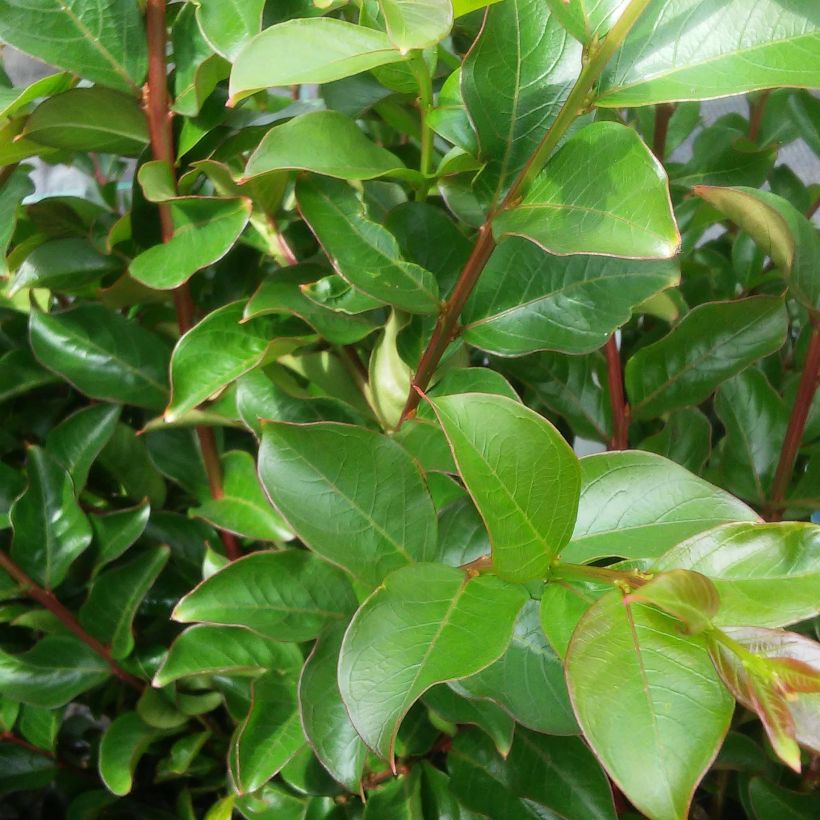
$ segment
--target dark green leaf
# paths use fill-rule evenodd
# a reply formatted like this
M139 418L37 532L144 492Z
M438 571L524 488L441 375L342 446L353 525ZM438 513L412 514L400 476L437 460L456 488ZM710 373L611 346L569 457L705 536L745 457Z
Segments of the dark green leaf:
M650 451L676 462L695 474L700 473L711 452L711 424L701 411L695 408L684 408L670 414L662 430L644 439L637 449Z
M51 373L40 366L28 349L19 348L7 352L0 357L0 402L7 401L35 389L57 382L57 378Z
M756 816L760 820L804 820L817 814L820 810L820 795L811 793L803 793L784 788L761 778L754 778L749 785L749 797Z
M94 537L96 552L95 571L119 557L139 539L146 527L151 513L150 505L147 499L135 507L114 511L106 514L90 516Z
M100 776L109 790L120 797L127 794L132 790L134 771L138 762L157 734L157 730L143 722L136 712L125 712L118 716L104 734L100 744L98 765Z

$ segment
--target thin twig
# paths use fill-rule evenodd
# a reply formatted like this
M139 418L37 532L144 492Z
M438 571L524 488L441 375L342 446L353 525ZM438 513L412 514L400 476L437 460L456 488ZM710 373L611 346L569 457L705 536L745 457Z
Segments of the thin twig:
M666 150L666 145L670 120L675 109L674 104L663 103L656 106L655 117L655 123L653 137L653 145L652 149L653 153L659 162L663 163L665 158Z

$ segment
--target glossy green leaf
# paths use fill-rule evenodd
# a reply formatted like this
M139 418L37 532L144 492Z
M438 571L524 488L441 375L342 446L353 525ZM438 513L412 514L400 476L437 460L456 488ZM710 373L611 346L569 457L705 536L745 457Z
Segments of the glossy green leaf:
M435 313L439 308L438 288L432 273L413 263L404 260L395 237L385 228L368 217L364 205L354 188L344 182L317 178L301 180L297 187L297 196L301 212L341 276L357 289L370 296L414 313Z
M163 506L166 496L166 486L162 476L154 465L149 457L144 438L136 435L133 429L121 423L116 428L113 435L100 454L99 461L101 467L120 484L125 495L135 502L141 502L148 498L151 504L158 508Z
M775 784L756 776L749 784L749 798L756 816L760 820L804 820L809 817L815 816L820 810L820 795L813 793L798 792Z
M253 682L250 709L246 717L237 727L232 738L228 762L234 787L241 794L255 791L275 775L304 744L299 717L296 688L299 665L273 669Z
M143 722L136 712L124 712L116 718L106 731L100 743L98 767L100 776L108 789L115 794L121 796L128 794L132 789L134 772L140 759L157 734L157 730Z
M23 133L24 137L47 146L72 151L93 151L131 156L138 156L150 140L145 117L135 97L100 87L87 88L75 88L47 99L39 105L27 120Z
M468 696L489 700L499 705L519 723L536 731L554 735L576 734L578 729L568 697L561 660L546 641L539 620L539 607L537 601L528 601L519 614L510 645L497 661L478 673L451 685L456 691Z
M721 599L717 589L710 579L703 574L686 569L668 569L657 574L648 582L629 594L625 600L630 603L636 601L650 604L675 617L685 625L685 632L689 634L698 634L710 628L713 620L721 607Z
M9 118L31 103L41 98L59 94L70 89L76 81L68 72L58 72L38 79L24 87L14 87L8 88L0 87L0 118Z
M488 163L479 176L480 186L495 200L508 188L552 123L581 69L581 46L570 38L542 0L507 0L489 8L480 36L465 58L461 73L461 89L465 105L478 136L479 159Z
M721 607L715 620L718 625L782 626L814 617L820 609L820 570L817 565L820 554L820 531L811 524L799 522L765 524L745 523L728 524L709 530L684 541L656 560L652 568L659 571L682 567L704 574L712 580L720 595Z
M142 84L147 69L147 52L145 34L139 8L127 0L106 0L102 4L88 0L77 0L57 6L50 0L23 2L19 0L1 0L0 5L0 39L16 48L45 62L71 71L102 85L126 91L136 92Z
M653 104L662 102L722 97L775 86L816 87L820 76L820 60L817 49L820 23L816 10L797 0L760 0L751 8L745 0L729 0L717 6L709 0L663 0L653 4L643 13L605 72L596 102L598 106L618 107ZM657 31L664 31L666 36L658 37Z
M75 493L79 494L85 486L91 466L113 435L121 413L121 407L117 405L97 404L81 409L64 419L49 432L46 441L46 449L68 472L74 484Z
M129 271L133 278L155 289L172 289L186 281L197 271L218 261L233 247L248 221L251 204L246 198L228 199L201 197L175 199L169 204L174 223L174 235L168 242L154 246L140 254L132 261Z
M251 539L267 541L289 540L294 537L270 505L260 486L253 457L245 451L230 451L222 457L223 495L217 499L210 499L191 511L192 515L202 518L217 527Z
M509 585L491 576L470 576L456 569L433 564L404 567L390 575L365 603L353 619L344 638L339 663L339 684L342 696L356 730L366 743L381 756L392 760L396 734L400 723L413 703L432 685L468 676L493 662L503 653L511 637L515 619L526 598L524 588Z
M820 287L816 273L816 261L820 248L820 240L813 224L787 201L773 193L747 188L722 188L699 186L694 191L711 205L719 210L752 236L763 252L770 256L787 278L791 289L797 299L810 310L820 311Z
M616 328L628 321L633 310L649 297L678 283L679 275L676 264L666 261L632 261L596 256L557 257L548 255L532 243L511 237L494 251L461 318L465 341L497 355L515 356L540 350L555 350L573 354L590 352L601 347Z
M28 449L27 470L28 486L10 509L10 519L14 534L11 549L12 557L31 578L48 589L56 588L64 579L72 563L89 546L92 536L90 523L75 499L74 487L69 475L51 455L40 447L33 446Z
M82 641L72 635L46 636L27 652L17 655L0 652L0 694L17 701L45 708L58 708L70 702L80 694L104 682L110 676L110 669L105 661Z
M167 401L167 373L168 351L166 344L156 335L99 304L87 303L53 315L32 310L30 320L31 348L40 362L75 386L81 392L95 399L124 402L152 409L160 409Z
M459 471L487 526L493 547L493 564L500 577L521 582L544 576L552 560L567 542L575 519L580 481L578 462L570 447L554 427L542 417L520 404L504 397L475 394L463 394L430 399L452 448Z
M269 28L252 38L241 50L236 58L230 81L230 97L235 102L258 90L269 87L308 83L326 83L404 59L403 55L382 32L333 18L314 18L289 20Z
M25 394L33 390L59 381L53 374L41 367L27 349L20 348L9 351L0 357L0 402L7 401L17 396Z
M429 112L427 121L431 129L436 133L466 153L468 159L478 155L478 144L475 129L469 117L464 103L461 86L461 66L447 78L439 91L435 107Z
M57 291L71 293L81 292L100 280L123 270L123 262L115 257L102 254L89 241L79 238L67 238L48 241L36 247L25 259L16 272L8 290L10 296L26 288L46 288Z
M451 0L378 0L390 41L403 54L413 49L423 49L436 45L448 35L453 21L453 9Z
M57 771L55 762L37 752L7 743L0 746L0 794L5 795L18 791L43 789L52 781Z
M685 408L670 413L662 430L646 438L639 444L638 449L655 453L676 462L695 474L699 474L710 455L712 430L709 421L703 413L696 408Z
M241 0L227 4L218 0L200 0L196 4L196 19L203 35L215 50L225 58L232 61L236 58L244 45L261 30L264 5L264 0Z
M278 125L268 132L256 148L247 163L243 181L275 170L288 169L304 170L341 179L362 180L398 174L405 175L409 172L398 157L371 141L349 117L334 111L317 111L300 116L283 125Z
M509 235L522 236L550 252L560 254L586 253L619 256L630 258L667 258L676 255L681 239L672 212L664 170L634 130L617 123L597 122L585 127L568 140L550 161L542 174L534 181L521 203L499 214L493 222L493 234L499 239Z
M459 17L469 13L501 1L502 0L452 0L452 3L455 17Z
M335 779L351 792L355 793L359 791L367 753L366 747L354 728L341 697L337 676L339 656L346 625L338 624L330 627L321 635L304 666L299 683L299 700L302 725L305 736L322 764Z
M626 366L625 379L633 417L639 419L652 418L674 409L698 404L707 398L719 384L762 357L774 352L782 346L786 329L786 316L782 301L779 297L759 296L737 301L706 303L694 309L666 336L659 341L644 347L631 357Z
M628 451L593 455L581 459L582 485L577 519L570 543L561 553L562 561L582 563L613 555L629 558L659 557L667 550L692 535L732 521L760 521L755 512L735 498L677 465L655 454Z
M94 542L96 550L95 573L103 566L121 555L140 538L149 520L151 509L147 499L142 503L135 507L119 510L101 515L93 515L89 516L94 536Z
M264 425L259 458L259 473L263 486L279 512L306 545L368 586L375 586L390 572L412 562L430 560L436 549L436 519L432 501L417 466L399 445L385 437L363 428L333 423L321 423L305 425L273 422Z
M727 731L733 710L733 701L717 677L704 644L698 636L683 636L675 620L647 606L625 603L620 591L611 592L593 605L581 621L570 644L566 660L567 680L576 715L587 740L615 783L639 810L658 820L686 818L694 790L714 758Z
M172 615L173 619L184 623L199 622L246 627L264 636L281 641L305 641L316 637L326 623L345 619L357 604L346 578L332 566L303 550L288 550L279 552L267 551L252 554L230 564L204 581L178 603Z
M80 622L86 630L110 647L112 656L116 658L123 658L129 655L134 647L132 626L137 610L146 594L159 575L169 558L170 550L163 546L144 551L127 562L100 574L93 583L88 597L79 612Z
M563 662L573 633L584 614L600 595L600 587L594 590L591 584L569 583L563 580L552 581L546 585L542 593L540 608L540 624L549 644Z
M582 43L588 43L596 37L600 39L606 34L619 17L624 5L623 0L546 0L551 11L571 34Z
M39 748L54 752L61 715L57 711L27 704L22 707L20 717L20 732L27 740Z
M211 312L180 339L174 350L171 363L172 400L165 414L166 421L174 421L236 379L261 364L299 346L309 334L309 329L300 321L290 317L262 316L242 323L243 302L233 302Z

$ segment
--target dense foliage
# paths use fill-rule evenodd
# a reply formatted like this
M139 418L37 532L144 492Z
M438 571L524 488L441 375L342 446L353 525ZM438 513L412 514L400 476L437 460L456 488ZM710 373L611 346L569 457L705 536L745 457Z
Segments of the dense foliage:
M807 520L820 506L820 253L812 219L820 192L778 159L779 148L799 139L820 156L820 5L810 0L197 0L166 5L163 0L0 0L0 39L58 69L25 89L0 76L0 243L5 277L0 328L0 817L279 819L551 818L820 817L820 765L820 529ZM86 172L87 195L33 197L31 157ZM748 105L707 124L699 100L744 94Z

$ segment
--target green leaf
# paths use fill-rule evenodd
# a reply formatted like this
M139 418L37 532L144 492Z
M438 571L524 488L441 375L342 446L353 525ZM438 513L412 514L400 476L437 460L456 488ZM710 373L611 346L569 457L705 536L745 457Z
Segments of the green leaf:
M704 414L696 408L684 408L670 413L662 430L644 439L637 448L658 454L675 462L692 472L699 474L710 455L711 447L711 424Z
M35 0L29 3L18 0L0 0L0 39L12 46L45 62L74 72L91 81L119 90L137 92L143 81L147 67L146 37L139 8L128 0L107 0L102 4L89 0L73 0L69 3L56 5L52 0Z
M91 466L113 435L121 413L121 407L117 405L98 404L83 408L70 415L50 430L46 439L46 449L68 472L73 482L75 494L79 494L85 487Z
M137 541L146 528L151 513L150 502L146 498L142 503L135 507L114 511L106 514L90 516L96 549L96 559L94 569L95 573L103 566L119 557Z
M728 0L718 6L708 0L664 0L651 5L641 16L605 72L595 105L610 107L639 106L664 102L722 97L775 86L816 87L820 81L820 59L817 46L820 23L816 11L797 0L759 0L752 10L745 0ZM772 29L771 20L777 20L776 32Z
M618 326L626 323L637 306L653 295L678 283L679 273L676 265L668 261L630 261L604 257L578 255L567 257L550 256L531 243L517 238L509 238L494 251L461 317L465 341L497 355L515 356L540 350L555 350L573 354L591 352L601 347Z
M820 810L820 796L816 793L807 793L797 792L756 777L752 779L749 785L749 798L756 817L760 820L804 820L809 817L815 816Z
M104 682L110 676L110 670L105 660L83 642L72 635L46 636L27 652L15 656L0 651L0 694L17 701L46 708L58 708L73 700L80 694Z
M592 589L590 584L571 583L561 580L552 580L543 589L540 607L540 619L541 627L550 645L561 660L565 658L573 632L586 611L600 595L600 591Z
M434 46L449 34L453 21L453 8L451 0L378 0L380 6L390 41L404 54L413 49L422 49Z
M625 603L621 591L613 591L592 606L577 627L566 657L567 679L575 712L587 740L615 783L639 810L657 820L675 820L686 817L695 788L713 760L728 729L734 703L718 679L701 638L681 635L677 621L649 607Z
M544 171L533 183L521 203L500 213L493 221L493 234L499 239L509 235L522 236L550 252L560 254L586 253L619 256L631 258L667 258L676 255L680 244L680 237L672 212L665 172L634 130L614 122L597 122L585 127L568 140L549 162Z
M295 666L273 669L253 682L250 709L244 720L238 724L232 738L228 760L231 777L235 788L241 794L256 791L278 772L304 744L299 717L296 688L301 657Z
M786 277L790 287L796 298L809 310L820 311L820 286L816 272L816 260L820 251L820 242L814 225L788 202L775 194L750 188L720 188L696 185L694 192L749 233L764 253L770 256Z
M595 38L601 39L617 20L623 8L623 0L605 0L601 2L593 0L546 0L551 12L572 35L582 43L589 43Z
M15 274L7 292L10 297L26 288L41 288L70 293L82 292L105 277L123 271L123 261L115 257L102 254L87 240L79 238L65 238L47 241L37 247L25 258Z
M684 541L659 558L652 567L652 571L663 571L675 568L693 570L708 576L720 593L721 607L715 619L715 624L777 627L812 618L820 612L820 534L816 526L800 522L766 524L754 523L728 524L708 530Z
M725 429L725 436L720 444L717 469L721 484L734 493L762 505L767 501L785 437L789 414L785 404L761 371L755 368L749 368L719 387L715 402L715 410Z
M156 335L99 304L87 303L55 314L47 314L34 310L30 316L31 347L35 355L42 364L68 381L81 392L93 398L107 401L122 402L152 409L162 408L167 400L167 374L168 350L165 343Z
M536 731L556 735L576 734L578 729L568 697L561 660L546 641L540 625L538 601L526 601L517 619L511 643L497 661L476 674L451 685L454 690L466 696L489 700L499 705L519 723Z
M100 574L93 583L87 599L81 608L79 614L80 622L88 632L110 647L112 656L116 659L127 657L134 648L134 638L132 632L133 621L142 600L161 572L170 555L169 547L163 546L146 550L127 562Z
M23 133L24 138L52 147L70 151L97 152L134 156L138 156L149 142L148 130L145 116L135 97L100 87L72 89L47 99L39 105L27 120Z
M275 642L246 628L230 626L214 626L205 624L188 628L175 640L154 677L153 682L154 687L163 687L181 678L203 675L258 676L273 668L298 666L301 661L301 654L295 644Z
M287 550L279 552L266 551L252 554L230 564L204 581L180 600L171 617L180 622L203 622L246 627L263 636L280 641L306 641L316 637L327 622L344 619L357 605L348 581L341 572L304 550Z
M489 8L481 34L465 58L461 72L461 89L465 105L478 136L479 158L487 163L479 178L479 183L494 201L507 189L541 140L558 113L581 69L581 46L569 37L542 0L506 0Z
M782 299L778 297L758 296L735 301L706 303L693 309L669 334L658 341L642 348L629 359L625 371L626 386L633 417L637 419L649 419L678 408L698 404L707 398L721 382L735 375L757 360L778 350L784 342L787 319Z
M676 618L683 623L688 634L698 634L709 629L721 605L721 599L715 585L705 575L686 569L669 569L656 575L647 583L628 595L624 600L628 603L635 601L651 604Z
M304 666L299 683L299 699L302 724L305 736L322 764L333 777L353 794L361 790L361 779L368 750L354 728L341 697L337 676L339 656L346 625L338 624L331 626L320 636Z
M18 791L41 790L47 787L54 778L57 772L57 766L55 761L43 756L37 752L7 743L0 746L0 795L10 794Z
M581 459L582 485L577 519L571 541L561 554L563 561L583 563L610 556L619 556L630 559L658 557L670 548L691 536L722 524L737 521L760 521L754 511L724 491L717 488L670 461L654 454L633 451L598 454Z
M242 198L189 197L172 200L169 204L174 224L174 234L168 242L155 245L134 258L128 270L133 278L154 289L173 289L189 279L194 273L216 262L228 253L242 233L250 214L251 204L249 200Z
M23 165L13 170L0 188L0 273L6 274L6 263L5 259L8 246L13 234L21 202L35 190L30 178L31 166Z
M77 80L68 72L58 72L38 79L23 88L17 86L8 88L0 87L0 118L8 119L31 103L41 98L54 96L72 88ZM26 172L23 176L27 176Z
M10 519L14 532L11 550L12 557L33 580L49 590L58 586L64 579L72 563L90 544L92 537L91 526L75 498L74 487L69 475L48 452L37 446L28 449L27 467L28 487L10 508Z
M237 57L230 77L230 96L233 103L254 92L268 87L310 83L326 83L366 71L376 67L405 59L404 55L394 47L387 35L375 30L332 18L314 18L289 20L269 28L254 37L242 48Z
M304 170L328 176L351 180L366 180L388 175L409 175L409 171L398 157L371 141L350 118L336 111L317 111L300 116L283 125L276 126L266 134L249 159L241 182L272 171L284 169Z
M41 749L45 749L53 753L55 749L57 735L61 717L57 711L27 704L22 707L19 725L21 734L30 742Z
M390 780L378 788L370 791L363 816L363 820L420 820L424 817L422 798L420 791L420 783L421 771L412 770Z
M166 494L165 482L149 457L144 438L136 435L133 429L124 424L119 423L111 439L100 454L99 463L121 486L126 496L138 503L148 498L153 506L160 508L164 505Z
M225 3L220 0L199 0L196 4L196 20L203 35L213 48L226 59L231 61L235 60L244 45L261 31L264 5L264 0L239 0L235 2Z
M309 330L301 321L290 317L264 316L242 322L244 302L232 302L212 311L179 340L172 355L171 366L172 400L165 413L166 421L174 421L236 379L259 365L293 350L304 342Z
M501 577L519 582L544 577L552 560L567 542L575 519L580 481L580 470L574 453L558 431L545 419L526 407L505 397L476 394L463 394L430 399L453 450L459 471L487 526L493 548L493 566Z
M28 349L20 348L9 351L0 357L0 402L4 402L41 387L55 383L59 380L51 373L40 366Z
M117 717L104 734L100 743L98 767L100 776L108 789L116 795L123 796L132 790L134 772L141 757L158 734L157 730L143 722L136 712L124 712Z
M367 586L375 586L390 572L412 562L429 560L435 552L437 539L435 510L417 465L399 445L384 436L363 428L334 423L298 424L272 422L264 425L259 458L259 473L263 486L277 509L303 542L324 558L341 567Z
M439 307L438 286L431 272L403 259L396 238L385 228L368 217L364 204L353 187L344 182L318 178L301 179L297 186L297 198L303 217L315 234L338 273L355 288L370 296L414 313L435 313Z
M220 498L207 500L198 507L191 510L191 515L204 519L216 527L254 540L269 541L289 540L294 537L271 506L260 486L253 457L249 453L237 450L225 453L222 458L223 494Z
M392 760L398 727L413 703L432 685L469 676L496 660L504 651L511 637L515 619L527 596L523 587L509 585L491 576L470 576L456 569L434 564L423 564L404 568L390 575L357 612L345 635L339 662L339 684L342 696L354 726L366 744L381 756Z

